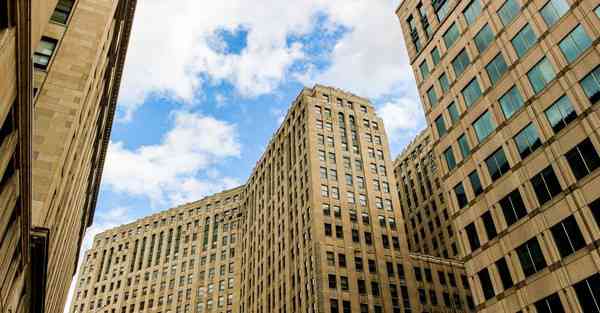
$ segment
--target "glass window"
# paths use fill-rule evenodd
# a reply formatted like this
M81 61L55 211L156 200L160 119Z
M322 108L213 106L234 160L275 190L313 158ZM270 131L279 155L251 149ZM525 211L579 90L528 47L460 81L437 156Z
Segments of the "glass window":
M569 63L573 62L576 59L587 49L592 45L592 41L585 31L582 25L579 25L563 38L559 44L559 46L563 54Z
M593 144L588 137L565 154L568 163L576 179L579 180L586 176L590 174L596 169L600 166L600 158Z
M492 113L489 111L487 111L481 115L473 124L473 125L478 141L481 142L484 140L495 130L496 126L492 118Z
M534 303L537 313L565 313L564 309L561 302L559 295L555 293L547 297Z
M428 65L426 61L423 61L419 66L421 75L423 80L427 79L429 76L429 70Z
M501 20L503 25L506 26L511 22L513 21L515 17L519 14L520 8L520 7L516 0L507 0L498 11L498 14Z
M460 113L459 115L459 112L457 106L455 102L452 102L447 108L449 114L453 125L454 124L459 120Z
M569 5L566 0L550 0L540 11L543 18L548 27L552 27L569 9Z
M508 68L506 63L501 53L500 53L486 65L486 70L491 81L492 85L495 85L497 81L501 80L500 79L507 70Z
M499 201L499 204L503 212L504 216L507 226L510 226L515 223L519 220L527 215L527 209L526 209L520 193L518 189L516 189Z
M541 146L541 141L539 137L538 132L536 128L533 123L530 123L519 132L514 138L517 148L522 159L524 159Z
M447 130L446 127L442 114L435 120L436 127L438 134L439 137L441 137L445 135Z
M457 23L453 23L445 33L444 32L443 39L444 41L447 49L450 49L453 45L458 37L459 37L460 33Z
M469 107L472 105L481 97L482 93L481 89L478 82L476 78L473 78L462 91L462 94L464 98L466 106Z
M480 53L484 52L489 46L490 44L494 39L494 34L489 24L486 24L476 35L474 39L475 39L475 44L477 48Z
M432 60L434 64L434 65L438 65L440 61L440 55L439 51L437 47L434 47L432 50L431 54Z
M47 69L50 60L55 50L57 44L57 40L47 37L42 37L39 43L38 47L34 53L33 59L34 67L43 70Z
M444 93L449 91L449 82L446 73L443 73L443 74L439 76L438 80L441 88Z
M528 277L545 268L547 265L537 238L534 237L517 248L516 250L522 269L526 277Z
M497 180L509 171L510 167L502 147L501 147L490 155L485 161L489 173L492 180L493 181Z
M515 36L511 41L512 44L519 58L524 56L527 51L535 44L537 40L537 36L530 25L526 24Z
M450 1L444 0L433 1L434 12L435 10L438 21L442 21L447 15L449 13L450 5Z
M595 11L596 15L600 18L600 6L596 7Z
M476 170L475 170L469 174L469 178L474 195L477 196L483 192L483 188L478 174Z
M524 103L523 99L519 91L516 86L514 86L504 94L499 100L501 107L503 113L506 119L512 118L512 115L522 107Z
M459 77L469 65L470 64L470 60L467 52L466 49L464 49L453 59L452 64L455 74L456 77Z
M585 93L592 104L594 104L600 100L600 66L598 66L583 79L580 83Z
M575 217L571 215L550 228L555 243L562 259L585 247L586 245L585 241L576 221Z
M480 241L477 232L475 224L472 222L465 227L465 229L469 243L471 250L472 251L473 251L477 250L480 246Z
M468 203L468 201L462 182L460 182L453 189L460 209L464 208Z
M463 159L467 158L470 153L470 149L468 141L465 134L464 134L459 137L458 142Z
M480 14L482 9L480 0L473 0L466 8L464 12L463 13L467 22L468 25L470 25L474 23L474 22Z
M546 57L543 57L527 74L530 83L533 89L536 94L543 90L549 82L555 78L555 72L552 66Z
M444 151L444 157L449 170L450 171L455 168L456 164L456 163L452 149L452 147L450 147Z
M486 268L485 268L478 272L478 276L485 299L488 300L494 297L495 295L494 289L491 280L488 269Z
M573 285L576 294L583 313L584 312L600 312L600 273L596 273L591 276Z
M553 170L552 166L548 166L537 174L531 179L531 183L541 206L547 202L562 191L562 188Z
M572 106L569 99L566 95L564 95L554 102L549 108L544 111L545 115L550 125L555 133L559 132L561 130L577 117L577 115Z
M490 211L486 211L482 216L482 219L488 240L491 240L497 236L497 231L492 215Z
M433 86L427 91L427 96L430 104L432 107L436 105L438 101L436 93Z
M73 6L74 0L59 0L59 1L51 17L51 21L58 22L56 23L66 24L67 21Z
M504 257L496 261L495 264L499 274L504 289L507 289L513 286L513 280L508 266L506 261Z

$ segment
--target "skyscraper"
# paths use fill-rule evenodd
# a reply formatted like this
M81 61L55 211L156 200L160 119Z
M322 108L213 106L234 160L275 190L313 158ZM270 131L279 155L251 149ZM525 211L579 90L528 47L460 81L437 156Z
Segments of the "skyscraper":
M434 155L441 165L440 176L447 194L449 213L457 230L462 253L478 310L482 312L599 312L600 268L597 258L600 233L600 156L600 140L598 104L600 97L600 54L597 49L600 32L600 8L597 1L550 0L546 1L507 0L503 1L441 1L425 2L406 0L397 9L427 120L433 136Z
M62 312L70 280L75 272L79 249L85 229L91 224L108 140L110 133L135 4L135 1L85 0L11 1L0 2L0 100L0 208L0 306L1 310L7 312Z

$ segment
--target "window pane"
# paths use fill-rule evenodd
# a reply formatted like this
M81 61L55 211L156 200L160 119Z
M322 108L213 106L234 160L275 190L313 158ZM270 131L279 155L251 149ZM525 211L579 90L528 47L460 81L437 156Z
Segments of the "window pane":
M501 199L499 203L504 215L507 226L510 226L515 223L519 220L527 215L527 210L523 202L520 192L516 189L513 191L502 199Z
M450 5L449 1L445 0L437 0L439 1L434 1L433 5L438 21L442 21L447 15L449 13Z
M511 41L512 44L518 56L521 57L535 44L537 40L537 36L530 25L528 24L523 27Z
M516 249L521 266L526 278L545 268L547 264L544 257L538 242L537 238L534 237Z
M569 63L573 62L578 56L591 46L592 41L585 31L583 26L579 25L562 39L559 46L563 54Z
M447 49L450 49L455 42L459 35L459 29L456 23L453 23L446 32L443 36L444 41Z
M464 134L459 137L458 141L460 149L463 159L467 158L470 153L470 149L467 138L466 138L465 134Z
M583 79L580 83L585 93L592 104L594 104L600 100L600 66L598 66Z
M458 183L454 188L454 192L457 199L457 202L459 206L459 208L463 208L467 205L468 201L464 188L462 183Z
M477 196L483 192L483 188L478 174L477 171L474 171L469 174L469 179L475 196Z
M534 303L537 313L565 313L564 309L560 300L560 297L556 293Z
M449 82L446 73L443 73L439 78L438 80L440 84L440 86L443 92L448 92L449 88Z
M552 26L567 12L569 8L569 4L564 0L550 0L540 11L543 18L548 27Z
M456 162L453 154L452 147L449 147L448 149L444 151L444 156L448 167L450 172L456 166Z
M487 138L496 128L495 124L492 119L492 115L490 111L487 111L482 115L475 121L473 125L477 137L480 143Z
M480 247L480 243L476 228L474 223L469 223L471 224L467 225L465 229L470 246L472 252Z
M596 168L600 167L600 158L593 145L593 144L588 137L581 142L573 148L566 153L565 156L572 171L576 179L578 180L592 173Z
M491 240L497 236L497 231L490 211L486 211L482 216L482 220L486 231L486 234L488 238L488 240Z
M491 82L494 86L499 79L500 81L500 79L507 70L507 65L501 53L500 53L485 67Z
M421 75L423 80L427 79L429 75L429 69L426 61L424 61L419 65Z
M432 60L434 64L435 65L439 64L440 60L440 55L439 51L437 47L434 47L431 53L432 59Z
M495 264L497 269L504 289L507 289L513 286L513 282L511 274L506 261L505 258L502 258L495 262Z
M596 273L591 276L573 285L576 294L580 305L583 312L600 312L600 273Z
M539 173L533 177L532 176L531 182L539 202L541 206L550 200L562 191L562 189L554 172L552 166L548 166Z
M523 106L524 102L522 97L516 86L513 86L510 90L505 93L499 100L500 105L504 115L507 120L517 111Z
M467 7L463 13L464 15L468 25L470 25L474 23L474 22L480 14L481 12L481 5L480 0L473 0Z
M437 132L438 130L438 136L441 137L446 134L446 128L443 116L440 115L435 121Z
M552 66L546 57L545 57L537 63L527 74L528 78L533 89L536 94L543 90L549 82L553 80L555 76L554 70Z
M478 277L480 281L482 290L484 295L485 299L488 300L494 297L495 295L489 272L487 268L485 268L479 272L478 273Z
M577 117L576 113L573 108L569 99L566 95L564 95L552 104L545 112L546 117L548 120L554 132L557 133Z
M501 147L485 160L488 171L493 182L501 177L506 173L507 173L510 168L504 152L502 148Z
M586 246L586 244L580 229L577 224L575 217L572 215L563 220L557 224L551 227L551 232L554 239L559 252L562 258L564 258Z
M472 105L481 97L482 93L480 87L476 78L473 78L462 91L462 94L464 98L467 107L470 107Z
M519 4L514 0L507 0L498 11L498 14L504 26L508 25L518 14L520 10Z
M489 25L490 24L486 24L476 35L474 39L475 39L475 43L478 50L481 53L487 49L492 41L494 40L494 34Z
M455 103L453 101L447 108L453 124L459 119L459 114L458 109Z
M455 74L456 77L459 77L469 65L470 64L470 60L467 52L465 48L453 59L452 64Z
M431 87L427 92L427 96L430 104L432 107L436 105L438 101L436 93L433 87Z
M541 146L541 141L538 134L536 127L531 122L517 134L514 138L518 150L522 159L524 159L528 156L534 151Z

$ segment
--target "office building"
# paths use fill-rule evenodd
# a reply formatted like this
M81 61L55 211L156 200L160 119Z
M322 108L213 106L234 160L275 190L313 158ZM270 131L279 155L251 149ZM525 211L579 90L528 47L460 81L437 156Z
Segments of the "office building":
M20 1L9 0L0 2L0 132L0 280L0 310L4 312L62 312L71 278L74 274L84 231L91 224L122 71L134 9L136 1L86 0L66 0Z
M500 1L428 1L405 0L396 11L401 25L432 137L434 155L440 164L439 175L447 194L449 214L454 221L466 270L475 296L476 308L481 312L599 312L600 264L598 257L600 233L600 127L599 103L600 99L600 52L598 45L600 33L600 9L596 0Z

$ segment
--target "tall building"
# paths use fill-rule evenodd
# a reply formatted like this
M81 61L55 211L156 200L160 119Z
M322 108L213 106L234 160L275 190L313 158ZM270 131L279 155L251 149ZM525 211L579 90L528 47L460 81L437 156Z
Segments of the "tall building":
M235 246L240 239L241 213L240 203L242 186L207 197L203 199L148 216L128 224L117 227L99 234L95 237L92 248L85 253L70 311L74 313L89 312L112 312L122 313L152 311L161 312L232 312L235 306L236 276L238 272L240 250Z
M433 143L430 130L426 129L415 138L394 161L394 171L402 212L405 220L409 250L413 252L445 258L460 259L458 240L453 221L450 216L447 206L446 196L439 175L438 161L433 152Z
M70 281L74 273L84 230L91 224L109 135L136 1L96 0L61 0L25 1L6 0L0 2L0 123L0 276L0 310L4 312L62 312Z
M600 116L598 108L600 97L600 52L598 45L600 33L600 8L597 0L501 1L428 1L405 0L397 10L428 123L432 131L433 151L440 164L440 176L449 199L449 213L455 224L478 312L600 312L600 269L598 241L600 237L600 162Z

